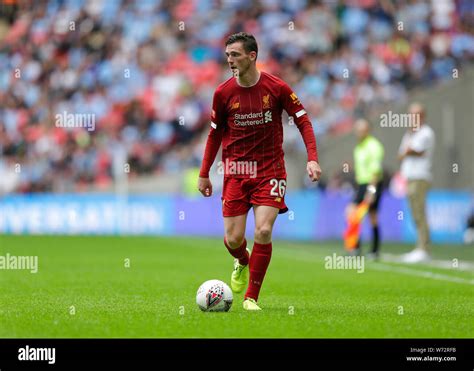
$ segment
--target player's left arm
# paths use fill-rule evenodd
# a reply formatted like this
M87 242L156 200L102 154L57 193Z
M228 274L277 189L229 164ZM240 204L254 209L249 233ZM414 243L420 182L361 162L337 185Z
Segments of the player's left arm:
M288 115L292 117L301 134L306 147L308 159L306 168L309 177L313 182L319 180L322 172L319 164L316 141L312 125L303 106L296 95L287 84L283 84L281 90L281 100L284 108Z
M424 156L427 150L430 146L430 141L432 138L431 139L429 135L425 135L413 143L411 143L402 155L402 159L407 156L420 157Z
M374 141L370 149L369 163L367 165L369 171L372 175L372 179L370 183L375 187L379 181L382 180L383 172L384 147L382 143L378 141Z

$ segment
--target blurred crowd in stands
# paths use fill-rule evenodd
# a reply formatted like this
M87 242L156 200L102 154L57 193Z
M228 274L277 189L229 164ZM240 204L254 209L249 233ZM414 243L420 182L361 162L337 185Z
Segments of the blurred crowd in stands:
M268 0L261 1L233 0L138 0L59 0L42 1L0 0L0 175L3 191L30 192L67 192L110 187L116 174L125 171L129 177L145 174L160 176L180 172L190 166L199 166L209 125L209 114L213 92L219 83L231 76L224 55L224 41L228 35L243 30L254 34L259 44L258 67L282 78L295 90L310 115L318 140L349 131L356 116L367 115L381 103L403 102L410 88L452 79L453 71L474 60L474 8L471 0L357 0L352 1ZM56 115L64 113L94 114L95 130L59 127ZM288 139L298 150L305 151L297 130L292 126Z

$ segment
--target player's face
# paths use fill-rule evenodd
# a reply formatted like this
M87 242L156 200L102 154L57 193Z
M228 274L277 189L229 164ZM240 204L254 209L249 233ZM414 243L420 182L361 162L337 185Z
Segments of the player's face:
M361 120L357 120L354 126L355 126L355 129L354 129L356 137L359 139L357 140L362 140L367 137L367 136L369 133L369 127L367 123L365 121Z
M225 52L229 66L234 74L235 74L237 70L239 75L244 75L250 67L256 56L255 52L246 53L241 42L235 42L237 43L230 44L226 46L226 50Z
M417 104L412 104L409 108L409 114L413 115L411 116L413 117L417 117L417 120L414 122L418 122L422 126L424 122L424 111L423 107ZM419 129L419 125L413 125L410 129L413 131L417 131Z

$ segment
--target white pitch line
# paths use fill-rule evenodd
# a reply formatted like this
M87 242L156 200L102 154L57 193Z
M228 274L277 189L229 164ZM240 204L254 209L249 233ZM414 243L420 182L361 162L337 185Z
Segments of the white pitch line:
M427 266L430 266L438 268L448 269L454 271L463 271L474 272L474 264L471 262L457 260L457 267L453 267L453 260L432 260L430 261L422 263ZM399 263L403 263L402 257L401 255L397 255L385 253L381 255L381 259L384 261Z
M404 267L398 267L390 265L386 265L379 262L368 266L370 268L381 271L388 271L426 278L443 281L473 285L474 285L474 279L466 279L443 274L417 270Z

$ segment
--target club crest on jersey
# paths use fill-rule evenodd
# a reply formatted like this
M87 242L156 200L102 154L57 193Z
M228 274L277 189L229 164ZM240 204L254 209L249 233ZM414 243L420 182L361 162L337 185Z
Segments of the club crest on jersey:
M294 92L290 95L290 97L292 100L294 104L301 105L301 104L298 97L297 96Z
M263 105L262 109L269 109L270 107L270 95L268 94L264 96L263 95L262 101Z

